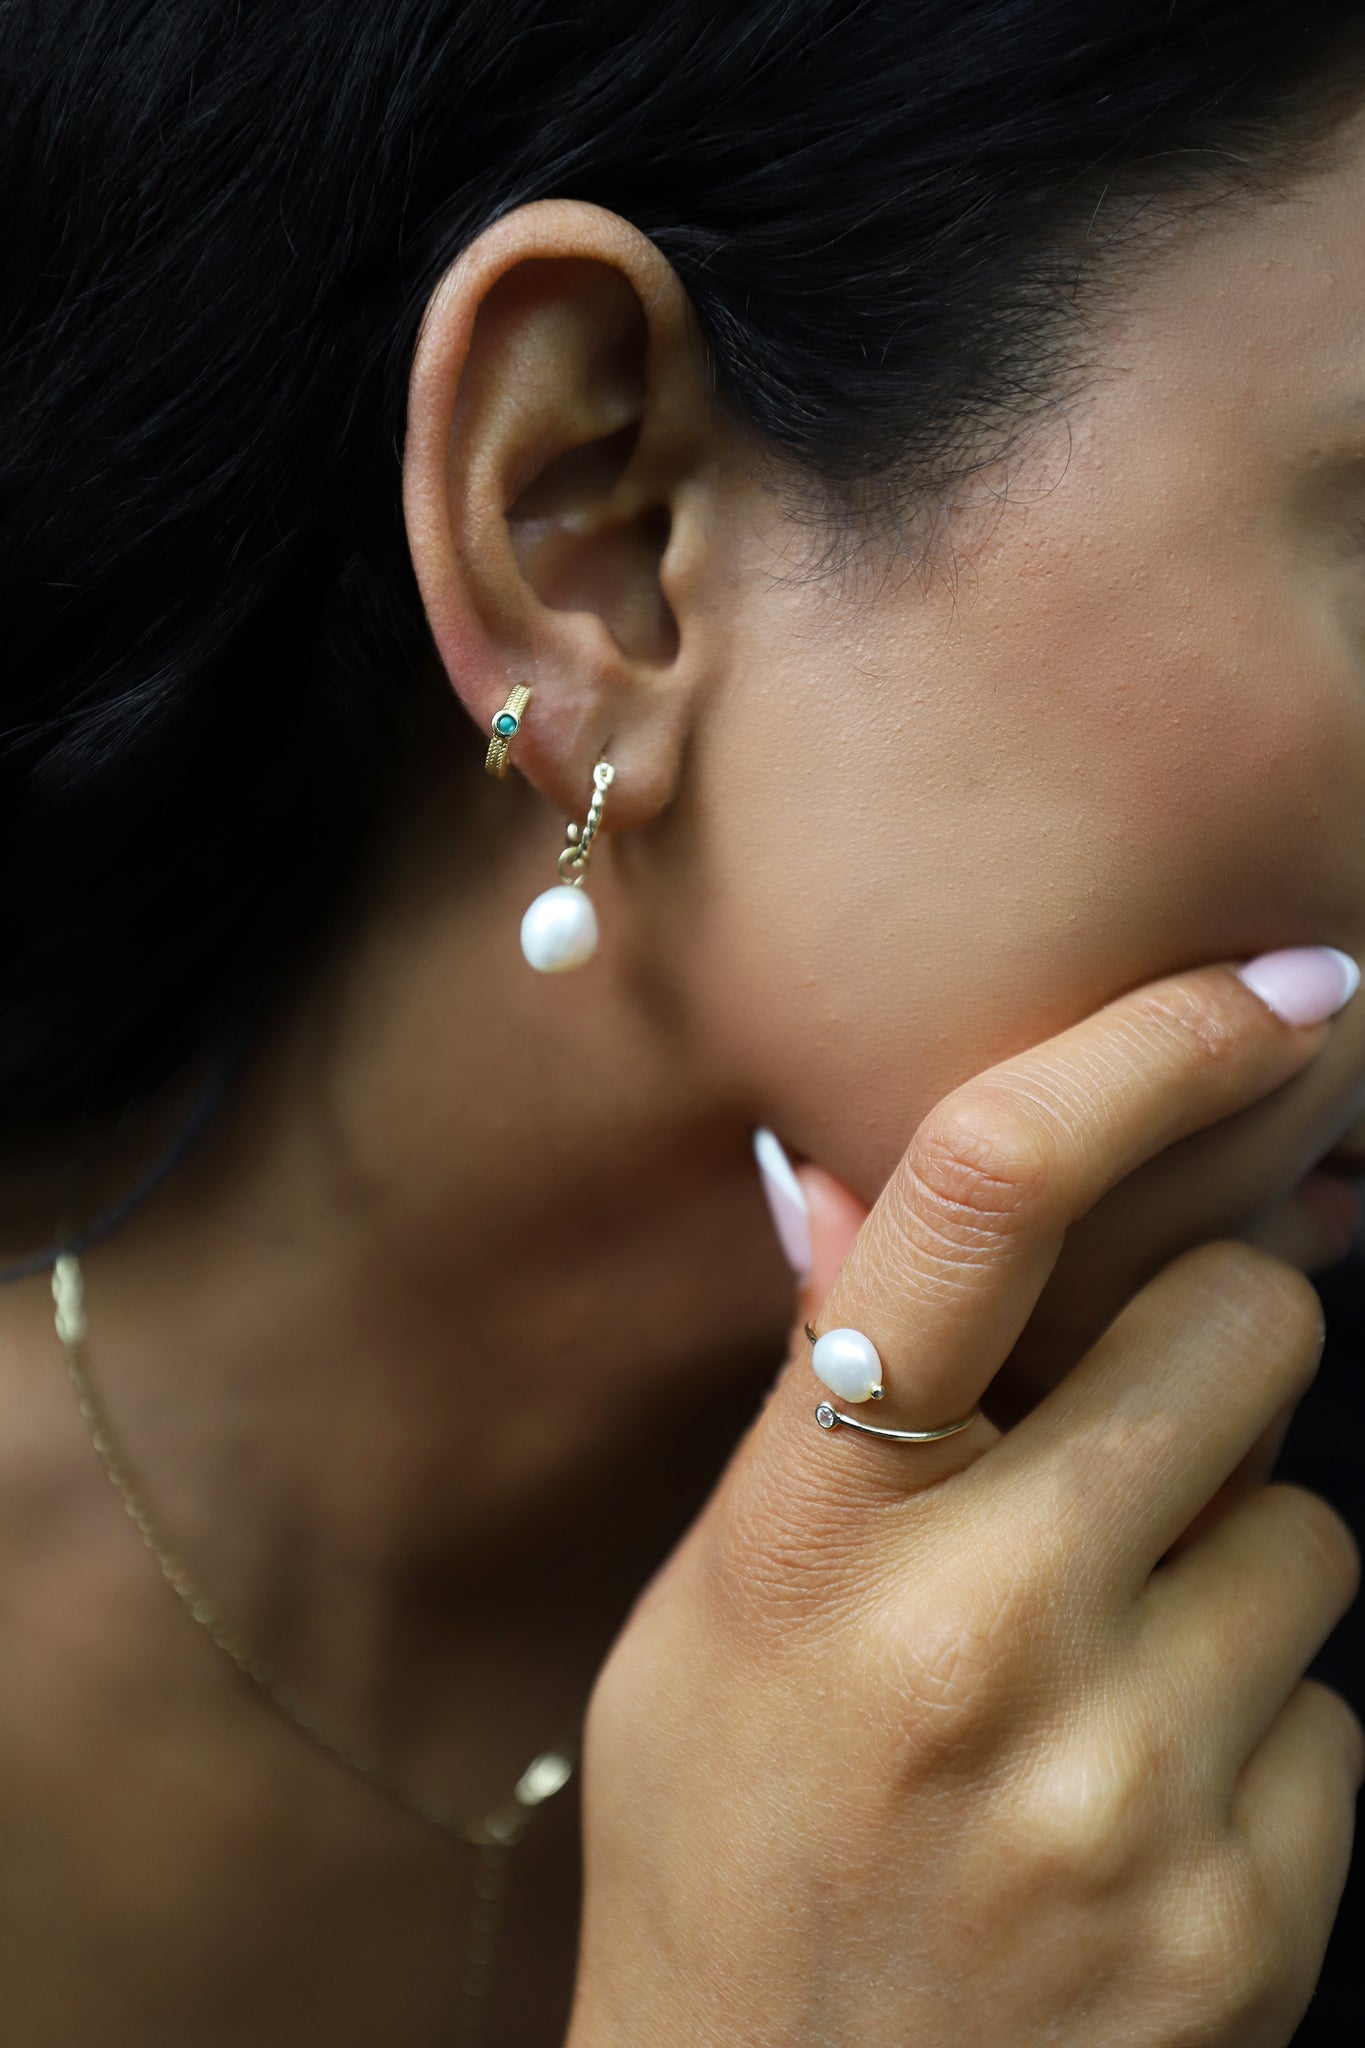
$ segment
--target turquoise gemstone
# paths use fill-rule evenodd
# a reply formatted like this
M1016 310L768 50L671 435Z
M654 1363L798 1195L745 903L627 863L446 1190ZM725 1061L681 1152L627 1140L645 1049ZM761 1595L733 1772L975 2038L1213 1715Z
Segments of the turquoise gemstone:
M512 736L518 729L518 721L515 715L509 712L503 712L497 716L494 722L496 732L504 736Z

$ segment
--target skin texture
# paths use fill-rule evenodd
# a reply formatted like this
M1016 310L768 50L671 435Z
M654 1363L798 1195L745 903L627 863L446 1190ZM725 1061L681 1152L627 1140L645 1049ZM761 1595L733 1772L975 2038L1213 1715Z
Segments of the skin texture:
M1304 942L1365 953L1365 126L1336 168L1281 206L1188 225L1104 318L1092 385L954 513L927 569L862 552L842 577L814 574L812 538L707 399L676 276L630 224L589 205L544 201L507 215L455 263L431 304L414 360L403 479L408 535L436 652L421 773L345 933L274 1023L232 1107L165 1189L85 1259L93 1370L165 1523L225 1609L343 1729L460 1808L488 1807L581 1703L632 1597L696 1510L780 1358L792 1300L748 1151L758 1121L822 1173L847 1243L927 1110L955 1084L1162 972ZM169 1599L95 1464L60 1370L43 1277L0 1300L5 1585L13 1683L0 1705L12 1839L26 1845L1 1902L20 1958L6 1993L33 2037L79 2038L94 1991L79 1959L95 1942L134 2040L420 2037L448 2008L466 1864L271 1720ZM1305 1266L1336 1249L1289 1200L1301 1174L1365 1113L1365 1006L1351 1005L1294 1081L1134 1173L1074 1229L1016 1363L1021 1406L1176 1252L1211 1236L1279 1234ZM581 975L536 977L516 946L520 911L546 885L604 744L617 771L589 880L603 943ZM553 2038L572 1946L572 1844L547 1816L508 1942L560 1942L544 2008L507 2013L506 2039ZM16 1161L4 1193L10 1252L47 1240L69 1157ZM184 1104L183 1088L84 1163L84 1209L114 1195ZM488 722L515 681L536 688L503 785L482 776ZM204 1935L231 1927L231 1963Z
M1343 1700L1296 1680L1359 1584L1355 1541L1324 1500L1289 1486L1260 1486L1170 1555L1266 1422L1303 1390L1321 1345L1321 1308L1309 1284L1282 1261L1225 1241L1171 1263L1046 1400L1003 1437L987 1417L917 1450L811 1428L809 1355L800 1340L710 1504L645 1591L596 1688L589 1728L585 1956L570 2048L640 2041L795 2048L986 2048L987 2043L1283 2048L1302 2012L1342 1881L1365 1738ZM1067 1222L1143 1157L1284 1080L1322 1045L1274 1020L1223 966L1149 986L951 1093L925 1119L832 1284L805 1289L799 1311L872 1334L893 1386L912 1376L959 1414L978 1397L1021 1326Z

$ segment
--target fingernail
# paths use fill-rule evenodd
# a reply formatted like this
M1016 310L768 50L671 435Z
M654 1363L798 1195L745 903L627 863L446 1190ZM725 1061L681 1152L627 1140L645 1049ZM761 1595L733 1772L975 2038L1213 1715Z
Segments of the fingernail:
M788 1156L774 1133L765 1127L753 1132L753 1148L776 1234L793 1273L803 1279L811 1270L812 1260L808 1205Z
M1235 969L1240 979L1285 1021L1302 1027L1317 1024L1336 1014L1355 993L1361 981L1361 970L1353 957L1333 947L1306 947L1269 952Z

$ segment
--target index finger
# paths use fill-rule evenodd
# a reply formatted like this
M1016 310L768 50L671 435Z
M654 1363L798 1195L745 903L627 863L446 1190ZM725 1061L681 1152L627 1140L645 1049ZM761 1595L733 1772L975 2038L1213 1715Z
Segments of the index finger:
M972 1411L1019 1338L1056 1259L1066 1230L1113 1185L1164 1148L1268 1094L1306 1066L1326 1040L1325 1026L1288 1023L1226 964L1160 980L1124 995L1087 1019L961 1085L929 1112L871 1211L814 1322L817 1334L845 1326L867 1335L881 1360L885 1398L858 1414L879 1427L929 1430ZM786 1368L764 1413L764 1433L781 1443L789 1488L804 1468L816 1491L833 1489L843 1513L850 1487L860 1499L905 1495L974 1460L999 1434L984 1417L936 1444L910 1445L814 1425L814 1410L822 1392L806 1347ZM1321 1007L1325 1017L1354 993L1354 964L1324 948L1311 951L1345 963Z

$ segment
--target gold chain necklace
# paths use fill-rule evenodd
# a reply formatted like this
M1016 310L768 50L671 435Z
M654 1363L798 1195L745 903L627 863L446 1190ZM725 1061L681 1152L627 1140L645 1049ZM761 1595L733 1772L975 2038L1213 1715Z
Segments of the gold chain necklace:
M118 1448L102 1406L91 1383L84 1356L86 1333L83 1279L77 1255L63 1251L52 1266L54 1320L83 1417L108 1476L170 1586L216 1644L304 1733L414 1816L478 1848L475 1897L460 1982L454 2040L462 2048L474 2048L483 2035L491 1992L496 1939L504 1899L508 1861L539 1807L569 1780L578 1757L580 1730L532 1760L504 1804L473 1820L405 1788L379 1763L363 1754L319 1717L219 1613L215 1605L168 1546Z

